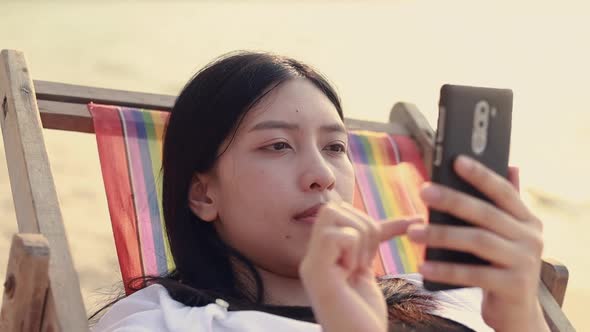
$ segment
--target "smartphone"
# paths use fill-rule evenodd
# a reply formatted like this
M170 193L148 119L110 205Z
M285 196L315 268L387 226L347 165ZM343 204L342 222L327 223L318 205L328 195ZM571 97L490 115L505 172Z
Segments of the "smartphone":
M443 85L440 92L438 123L436 132L431 181L451 188L490 202L492 202L480 192L460 178L454 171L453 164L458 155L466 155L480 162L507 179L510 142L513 94L510 89L501 89L454 85ZM484 265L490 263L472 254L451 250L427 247L425 253L425 260ZM439 224L470 227L476 227L471 224L449 214L434 210L429 208L429 223L434 224ZM424 280L424 288L432 291L459 288L463 287Z

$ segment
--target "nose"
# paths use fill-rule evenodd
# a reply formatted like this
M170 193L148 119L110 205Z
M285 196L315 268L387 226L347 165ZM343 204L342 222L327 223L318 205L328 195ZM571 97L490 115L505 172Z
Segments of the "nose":
M302 164L303 170L300 180L303 191L316 191L333 190L335 183L335 176L332 167L325 159L320 151L315 151L311 157L304 160Z

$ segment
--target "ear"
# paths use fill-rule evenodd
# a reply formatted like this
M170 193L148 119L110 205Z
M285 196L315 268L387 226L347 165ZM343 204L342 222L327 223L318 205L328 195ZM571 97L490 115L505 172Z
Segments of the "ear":
M189 187L188 200L189 207L193 213L205 222L211 222L217 219L218 213L216 203L212 196L210 182L210 177L205 175L195 175L193 178Z

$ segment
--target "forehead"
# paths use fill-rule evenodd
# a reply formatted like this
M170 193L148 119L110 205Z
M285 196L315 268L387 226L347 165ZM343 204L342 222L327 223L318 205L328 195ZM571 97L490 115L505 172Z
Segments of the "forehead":
M334 123L342 122L335 107L325 94L321 91L310 81L304 78L298 78L290 80L284 82L272 90L257 103L247 114L242 123L242 127L247 127L264 120L274 120L293 121L302 125L315 123L319 124L327 122Z

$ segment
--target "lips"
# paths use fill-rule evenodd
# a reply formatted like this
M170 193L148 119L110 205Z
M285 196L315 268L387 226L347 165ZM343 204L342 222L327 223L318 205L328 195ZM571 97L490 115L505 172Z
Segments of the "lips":
M324 204L323 203L319 203L307 209L302 212L295 215L294 218L296 221L308 223L314 223L317 217L318 213L320 209Z

